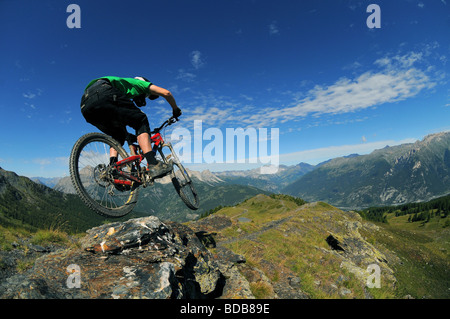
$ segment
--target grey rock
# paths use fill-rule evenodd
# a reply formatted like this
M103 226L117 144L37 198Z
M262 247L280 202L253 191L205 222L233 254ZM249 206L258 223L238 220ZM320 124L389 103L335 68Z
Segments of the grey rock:
M147 217L119 223L114 223L90 229L81 241L81 248L61 250L47 254L37 259L33 268L25 273L9 277L0 286L0 298L21 298L32 299L55 298L59 299L128 298L166 299L171 298L215 298L221 296L225 283L225 279L212 255L208 252L190 228L177 223L162 223L157 217ZM78 287L75 283L75 278L79 278ZM80 272L72 272L77 268Z

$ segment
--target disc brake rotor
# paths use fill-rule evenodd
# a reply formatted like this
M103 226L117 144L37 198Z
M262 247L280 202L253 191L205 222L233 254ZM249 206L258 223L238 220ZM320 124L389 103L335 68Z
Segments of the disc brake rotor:
M98 185L99 185L106 188L111 183L111 179L109 171L106 165L104 164L98 164L94 169L94 179Z

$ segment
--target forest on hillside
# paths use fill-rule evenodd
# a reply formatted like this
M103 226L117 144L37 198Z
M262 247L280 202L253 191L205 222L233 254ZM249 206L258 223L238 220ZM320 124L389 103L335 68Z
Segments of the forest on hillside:
M416 221L428 222L431 218L436 217L446 218L449 214L450 210L450 195L449 195L426 202L414 203L410 203L397 206L373 207L363 210L357 212L365 219L373 221L387 223L387 214L395 214L396 217L407 215L409 215L408 222L418 222Z

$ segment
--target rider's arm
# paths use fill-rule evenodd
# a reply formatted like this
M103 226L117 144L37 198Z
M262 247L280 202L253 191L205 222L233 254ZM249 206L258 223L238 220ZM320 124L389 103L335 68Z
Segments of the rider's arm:
M166 99L166 100L171 106L173 110L179 109L173 96L171 92L166 89L159 87L155 85L151 84L149 87L150 92L151 94L161 96Z

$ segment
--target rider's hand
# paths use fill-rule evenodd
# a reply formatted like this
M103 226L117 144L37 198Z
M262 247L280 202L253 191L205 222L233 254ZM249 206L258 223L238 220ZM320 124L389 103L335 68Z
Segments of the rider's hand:
M173 111L173 117L175 118L179 118L177 117L181 116L182 113L180 108L176 107L178 108L174 108Z

